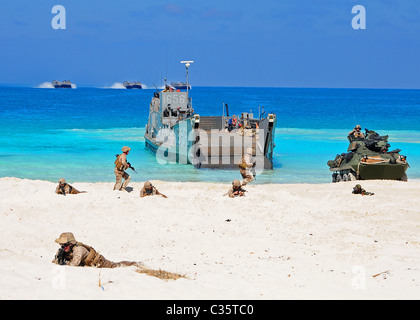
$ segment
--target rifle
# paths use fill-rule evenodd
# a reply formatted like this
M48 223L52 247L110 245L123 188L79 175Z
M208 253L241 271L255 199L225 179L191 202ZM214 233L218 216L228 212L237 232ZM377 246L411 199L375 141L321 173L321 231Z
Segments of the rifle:
M135 173L139 173L134 169L136 168L132 167L130 162L127 162L128 165L130 169L134 171ZM119 154L114 155L118 158L119 156Z
M236 192L240 191L244 193L245 196L245 193L248 191L246 190L241 188L239 189L233 189L235 193ZM225 196L229 195L229 192L227 192L227 193L222 196Z
M59 185L61 186L59 187L62 192L62 195L66 196L66 194L64 186Z
M153 83L154 88L155 87L157 93L159 94L159 91L155 84Z
M65 252L63 248L60 248L58 251L56 256L55 259L59 265L63 265L67 264L65 262L66 259L65 258Z
M252 168L250 170L251 174L253 175L255 180L256 180L256 175L257 175L256 171L255 167L256 169L256 160L253 164Z
M153 187L149 189L145 189L146 191L146 196L150 196L153 195L153 191L154 187ZM161 193L156 189L156 195L159 195L163 197L163 198L167 198L167 196Z
M136 174L137 172L134 167L131 166L130 162L127 162L127 164L128 164L130 169L134 171Z
M247 190L240 188L242 189L236 191L239 191L245 194L247 191Z

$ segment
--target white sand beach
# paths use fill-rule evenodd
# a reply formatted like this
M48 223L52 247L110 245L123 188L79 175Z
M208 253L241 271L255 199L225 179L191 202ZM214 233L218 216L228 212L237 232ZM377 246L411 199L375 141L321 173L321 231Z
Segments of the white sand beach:
M367 181L360 183L367 191L374 192L374 196L352 195L353 182L334 184L306 184L248 185L246 197L231 199L223 195L230 189L228 184L196 183L184 183L153 181L154 185L169 198L156 197L139 198L142 182L132 182L133 191L129 193L112 191L113 183L74 183L67 178L68 182L79 190L85 190L87 194L61 196L54 194L56 183L12 178L0 178L0 299L247 299L420 299L420 181ZM112 261L128 260L141 261L149 267L183 274L185 278L166 281L144 274L137 273L135 267L108 269L57 266L51 263L58 248L54 241L63 232L73 232L77 240L91 246Z

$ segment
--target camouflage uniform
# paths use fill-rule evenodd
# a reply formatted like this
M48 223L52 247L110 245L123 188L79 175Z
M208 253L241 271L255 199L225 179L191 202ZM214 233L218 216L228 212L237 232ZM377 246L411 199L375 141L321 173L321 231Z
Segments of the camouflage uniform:
M140 193L140 197L151 196L156 195L160 195L164 197L164 198L168 198L166 196L162 194L149 182L145 182L144 186L141 190Z
M114 171L116 178L116 182L114 186L114 190L125 190L125 189L128 185L131 179L130 175L124 171L130 167L127 161L127 152L131 150L132 149L128 147L124 147L122 148L123 154L119 155L115 162L115 167ZM123 184L122 182L123 178L124 180Z
M256 164L253 156L254 150L251 148L247 148L247 153L243 156L240 165L239 163L240 171L243 179L242 182L242 186L244 186L251 182L255 179L254 175L252 171Z
M86 192L81 192L76 189L70 185L66 183L66 181L65 179L61 179L59 180L59 184L56 188L55 193L58 194L64 195L69 194L75 194L84 193Z
M361 129L361 127L362 126L358 125L349 133L349 136L353 136L355 138L365 138L365 136L361 131L357 131L357 129Z
M368 192L364 189L362 188L360 184L356 185L353 189L352 193L354 194L369 195L374 195L374 193Z
M73 234L68 232L61 234L59 238L54 241L61 245L64 250L64 260L62 264L70 266L81 266L101 268L113 268L125 266L136 266L140 267L143 265L141 263L128 261L114 262L108 260L103 256L98 253L91 247L82 243L76 241ZM61 249L59 249L53 261L56 264L60 264L60 260L59 258Z
M232 184L232 187L229 189L228 194L229 197L232 198L239 196L244 196L244 192L245 194L246 190L242 189L242 186L240 181L238 180L234 180Z

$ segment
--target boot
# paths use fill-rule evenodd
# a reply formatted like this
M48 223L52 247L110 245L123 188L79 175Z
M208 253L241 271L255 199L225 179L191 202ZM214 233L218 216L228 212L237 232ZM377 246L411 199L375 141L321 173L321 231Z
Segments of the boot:
M112 190L120 190L121 188L121 183L117 183L114 185L114 189Z
M128 177L128 179L125 179L120 189L118 190L123 191L123 190L125 191L127 186L128 186L129 183L131 179L131 177Z

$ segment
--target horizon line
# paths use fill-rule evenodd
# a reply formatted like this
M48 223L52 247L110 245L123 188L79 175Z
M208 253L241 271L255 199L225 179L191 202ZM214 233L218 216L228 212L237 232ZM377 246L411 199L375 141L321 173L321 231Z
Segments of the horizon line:
M308 86L238 86L220 85L222 86L214 85L195 85L191 88L197 87L198 88L248 88L271 89L339 89L362 90L420 90L420 87L416 88L415 87L411 88L385 87L332 87L324 86L326 87ZM0 83L0 87L21 88L43 89L38 86L34 86L26 84L4 83ZM77 89L83 88L96 89L102 89L119 90L119 89L114 89L109 87L105 87L96 85L79 85L75 83L71 83L77 86ZM145 84L149 88L144 88L139 90L155 90L155 88L152 88ZM125 89L120 89L121 91Z

